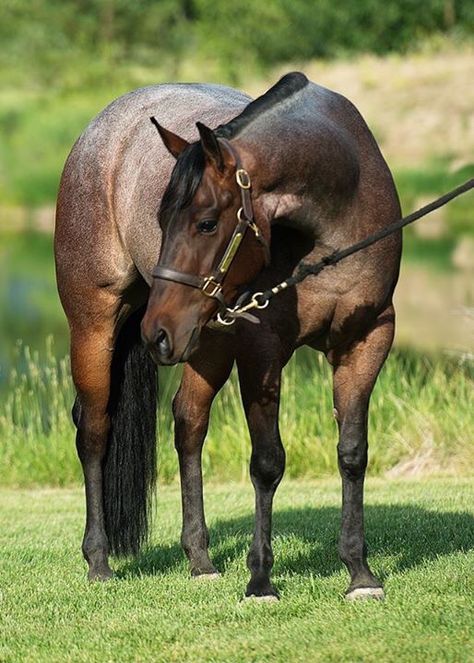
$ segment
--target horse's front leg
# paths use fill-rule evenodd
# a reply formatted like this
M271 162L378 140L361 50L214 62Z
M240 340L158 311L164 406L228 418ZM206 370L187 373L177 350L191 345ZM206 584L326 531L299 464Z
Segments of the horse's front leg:
M251 576L246 591L246 596L269 600L278 598L277 592L271 583L270 576L273 565L273 556L271 540L272 514L273 497L283 475L285 464L285 452L281 441L278 424L278 417L282 363L280 359L279 342L276 338L272 338L268 346L260 352L247 353L247 344L238 359L239 377L242 397L251 439L252 449L250 473L255 492L256 513L254 535L247 561Z
M351 576L351 582L345 596L349 600L366 597L383 598L384 594L380 581L372 574L367 562L367 553L364 532L363 492L368 450L367 433L369 399L377 377L392 344L394 329L394 312L391 306L378 319L375 325L363 340L355 344L347 351L334 356L334 398L335 412L339 429L338 460L342 483L342 519L339 551L341 558L347 567Z
M173 402L173 411L175 422L175 444L178 454L181 480L182 512L183 517L181 542L190 564L190 571L193 576L213 576L217 572L210 560L208 552L209 536L204 513L201 458L203 445L208 427L210 409L214 398L229 376L233 362L232 350L223 336L204 331L202 336L199 350L185 366L180 387Z

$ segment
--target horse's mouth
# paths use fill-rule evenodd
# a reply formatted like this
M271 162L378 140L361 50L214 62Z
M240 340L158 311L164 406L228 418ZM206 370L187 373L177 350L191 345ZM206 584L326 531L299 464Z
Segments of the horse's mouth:
M191 334L185 349L179 360L179 363L183 363L187 362L189 358L192 354L197 348L199 344L200 327L196 326L193 330Z

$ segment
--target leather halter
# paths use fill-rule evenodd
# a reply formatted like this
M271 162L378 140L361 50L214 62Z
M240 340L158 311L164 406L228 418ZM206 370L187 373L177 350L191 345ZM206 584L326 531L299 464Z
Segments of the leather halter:
M241 193L241 206L237 213L238 222L216 269L209 276L198 276L158 265L153 270L152 277L183 284L200 290L204 295L216 299L219 303L221 310L226 310L227 306L223 294L223 282L247 230L251 229L254 233L256 238L262 246L265 252L265 261L268 265L270 254L269 246L254 220L253 210L250 192L251 182L248 172L237 163L235 177Z

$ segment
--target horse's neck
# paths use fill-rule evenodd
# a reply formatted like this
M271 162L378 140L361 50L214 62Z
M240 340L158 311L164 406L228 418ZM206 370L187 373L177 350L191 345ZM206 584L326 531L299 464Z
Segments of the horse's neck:
M350 212L358 182L359 168L357 159L350 150L339 150L328 160L316 149L318 141L314 138L306 144L293 146L283 141L275 141L271 146L271 152L262 148L260 142L250 155L250 146L248 151L251 170L257 177L257 206L261 212L272 224L284 225L310 236L316 240L328 238L344 224L344 219Z
M289 178L272 191L262 193L260 197L261 208L266 218L270 220L271 226L286 226L317 241L330 242L332 237L337 238L340 233L347 233L345 220L352 215L353 205L353 197L335 192L330 185L326 186L325 181L320 181L315 184L311 179L310 172L299 175L300 179L293 181ZM353 193L353 187L349 190Z

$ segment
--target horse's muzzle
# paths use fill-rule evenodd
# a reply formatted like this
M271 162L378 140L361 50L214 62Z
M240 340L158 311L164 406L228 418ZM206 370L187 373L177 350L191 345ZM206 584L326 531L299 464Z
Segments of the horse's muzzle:
M153 325L147 324L145 320L143 320L141 328L142 338L143 342L157 364L161 364L176 363L176 361L170 361L173 349L171 339L166 329Z
M183 362L186 362L193 351L197 346L199 338L199 328L195 327L190 334L175 345L173 341L173 337L164 327L158 326L154 327L149 325L144 321L142 324L142 339L147 349L156 363L162 365L172 365Z

